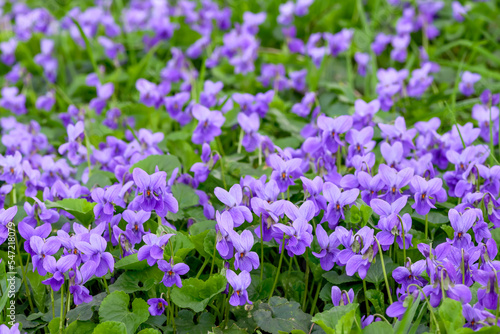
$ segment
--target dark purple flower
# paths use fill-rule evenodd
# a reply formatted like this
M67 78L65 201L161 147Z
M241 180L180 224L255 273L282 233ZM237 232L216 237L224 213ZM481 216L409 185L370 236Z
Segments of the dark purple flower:
M435 208L434 204L438 201L439 202L446 202L447 198L446 192L442 186L442 179L436 178L427 181L420 176L416 175L412 179L410 184L410 188L414 196L415 202L412 206L418 214L425 215L429 212L431 208Z
M169 305L168 304L164 299L160 298L149 298L147 302L150 306L148 309L149 313L150 311L151 316L157 316L162 315L165 311L165 307Z

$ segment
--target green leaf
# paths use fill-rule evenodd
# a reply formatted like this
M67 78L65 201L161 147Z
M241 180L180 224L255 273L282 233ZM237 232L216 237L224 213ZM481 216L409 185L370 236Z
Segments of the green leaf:
M35 303L40 311L45 312L45 301L47 292L46 285L41 282L46 278L32 271L26 271L26 275L31 286Z
M367 205L365 205L363 204L360 209L363 223L364 226L367 223L371 216L373 212L372 208Z
M280 280L286 295L290 299L299 302L301 301L301 297L305 290L304 273L300 271L294 271L288 272L288 271L280 275Z
M84 199L76 199L68 198L55 202L47 201L46 204L47 208L54 208L61 209L71 214L84 225L86 226L92 223L95 219L93 209L96 203L91 203Z
M208 230L215 229L216 222L213 220L207 220L203 221L200 221L195 223L189 228L189 232L191 236L197 235L204 232Z
M350 312L359 308L359 304L354 303L341 306L337 306L330 309L321 313L317 313L312 319L312 323L313 322L317 324L328 334L334 334L338 324L341 322L343 326L346 322L346 320L340 320L345 316L351 317L354 315Z
M269 303L263 303L259 304L257 310L253 311L253 316L258 325L263 331L276 334L280 331L290 332L295 329L309 332L310 327L311 316L303 312L300 308L300 304L280 297L275 296L270 299Z
M138 291L148 291L161 281L163 274L157 267L150 267L143 271L127 271L120 275L116 281L112 285L108 286L111 292L116 291L122 291L128 293L132 293Z
M137 253L134 253L121 259L117 261L115 265L115 269L132 270L141 270L146 268L149 267L146 260L140 261L139 261L137 257Z
M148 320L149 316L148 305L142 298L135 298L132 303L132 310L129 309L130 296L124 292L120 291L115 291L106 297L101 304L99 311L99 318L101 322L108 321L119 321L125 325L128 334L133 334L142 323Z
M397 321L394 327L394 332L398 334L406 334L409 330L413 321L414 316L416 312L420 302L420 298L415 298L410 294L404 301L404 305L407 306L407 310L405 312L401 321Z
M91 175L88 180L86 184L86 186L90 189L91 189L96 186L99 187L104 187L113 184L112 180L116 180L115 174L107 171L95 170L97 171L92 171Z
M115 321L107 321L102 323L101 323L94 328L93 334L125 334L127 333L127 329L124 323Z
M205 334L210 332L213 327L215 323L215 317L212 313L204 312L197 318L198 320L196 324L193 320L195 313L189 310L180 310L175 320L176 327L179 334Z
M377 256L375 263L372 263L367 273L365 280L371 283L378 284L385 281L381 261ZM392 271L398 267L392 260L389 256L384 256L384 261L386 273L389 279L391 276Z
M173 170L176 168L182 168L179 160L176 156L172 155L151 155L146 158L134 164L130 169L131 174L135 168L139 168L145 171L146 173L151 174L155 173L156 166L158 166L159 171L164 171L167 173L167 177L171 175Z
M439 309L439 313L440 317L449 333L463 327L465 323L464 317L462 315L462 304L458 301L454 300L450 298L444 298Z
M233 325L228 326L228 328L222 329L218 327L216 327L212 328L212 332L215 334L244 334L249 333L245 329L238 327L239 326L235 323L231 324Z
M366 292L366 298L371 302L375 309L376 313L383 314L385 313L384 295L381 291L372 289Z
M96 326L96 324L92 322L80 321L75 321L70 324L67 328L65 332L65 334L91 334L93 333Z
M59 333L60 325L60 317L56 317L58 318L54 318L49 322L48 326L50 334L55 334Z
M357 309L355 308L346 313L344 316L343 315L336 325L335 329L335 333L338 334L350 334L354 321L356 317L356 313Z
M147 328L142 330L141 331L137 333L139 334L162 334L156 329L151 328Z
M218 274L214 274L206 281L194 278L190 278L183 280L183 284L182 288L174 287L171 293L171 298L173 303L182 308L189 308L196 312L200 312L204 310L213 297L214 297L226 289L226 278L222 275Z
M179 208L182 209L193 206L198 205L199 201L199 197L198 196L193 188L185 184L178 183L172 186L172 193L177 200L179 204Z
M371 324L363 329L363 334L387 334L394 333L394 331L391 325L384 321L378 321Z
M340 275L336 272L334 271L331 271L327 272L322 275L326 280L334 285L339 285L345 283L362 281L357 277L355 276L349 276L344 273Z
M91 319L94 313L99 307L103 300L107 295L105 291L96 295L94 295L92 301L88 303L83 303L72 309L67 313L67 317L70 323L79 320L86 321ZM57 315L58 309L56 304L56 313Z

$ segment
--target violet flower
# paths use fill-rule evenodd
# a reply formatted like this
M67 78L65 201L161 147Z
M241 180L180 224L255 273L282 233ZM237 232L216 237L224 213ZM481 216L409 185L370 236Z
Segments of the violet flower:
M481 75L467 71L466 71L462 74L461 78L461 82L459 84L459 88L460 92L466 96L471 96L474 92L474 84L480 80L481 79Z
M234 246L235 250L235 260L234 265L235 269L240 269L240 270L249 272L253 269L257 269L259 266L259 257L256 252L251 251L254 243L254 239L252 234L249 230L245 230L239 235L237 232L231 231L231 240Z
M223 115L220 111L211 111L205 107L199 104L194 104L192 111L193 116L199 121L197 126L194 131L192 137L192 142L195 144L202 144L205 142L209 143L222 133L221 128L225 121L225 117Z
M251 281L251 276L247 271L243 271L238 275L232 270L228 269L226 272L226 277L229 284L230 284L234 291L229 300L229 303L233 306L241 306L247 304L253 304L249 299L247 289L250 285Z
M151 316L157 316L162 315L165 311L165 307L169 305L168 304L163 298L149 298L147 302L149 306L148 311L149 311Z
M178 263L174 265L162 259L158 261L158 268L164 272L164 276L161 282L167 287L171 287L175 285L180 288L182 287L182 281L180 275L186 274L189 270L189 266L183 263Z
M239 184L235 184L227 191L219 187L215 187L214 193L219 200L226 205L226 210L231 216L234 223L234 227L237 227L244 223L245 220L249 222L253 221L253 217L250 210L246 206L242 205L242 201L243 197L241 186Z
M166 234L159 237L156 234L148 233L143 236L143 240L146 244L140 248L138 252L138 257L139 261L147 260L148 265L152 266L159 260L163 260L164 247L170 239L174 234Z

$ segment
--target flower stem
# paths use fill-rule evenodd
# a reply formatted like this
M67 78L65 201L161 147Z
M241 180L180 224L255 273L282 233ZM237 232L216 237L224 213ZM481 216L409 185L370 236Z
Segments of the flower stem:
M285 250L284 248L285 242L285 234L284 232L281 248L281 252L279 261L276 275L274 283L269 296L268 300L270 300L273 294L276 287L280 272Z
M210 275L211 277L214 268L215 258L216 253L216 249L217 235L216 238L214 245L214 251L213 251L211 267L210 271Z
M310 270L309 265L308 252L308 248L306 248L305 258L306 260L305 282L304 294L303 297L302 306L302 310L305 311L306 304L307 298L308 285L309 273Z
M379 242L377 238L376 237L374 238L377 243L382 267L385 283L388 295L389 301L391 306L393 302L392 298L389 284L386 271L383 255L383 253Z
M63 316L64 310L64 282L60 290L61 291L60 308L60 315L59 330L59 334L62 334L63 332L63 324L64 314Z
M198 279L206 266L208 263L209 262L208 259L205 259L205 260L197 274L196 277Z
M317 304L317 302L321 288L322 287L321 283L320 283L317 288L315 296L313 301L312 308L310 314L313 315L314 315L315 308Z
M27 297L31 309L33 313L35 309L33 303L31 299L31 295L29 287L27 282L26 275L26 274L23 263L22 264L22 259L20 251L19 244L17 237L17 231L14 235L16 247L19 263L21 268L22 276L22 281L25 287ZM14 193L13 197L15 198L15 192ZM14 187L13 191L15 191ZM28 261L29 263L29 259L28 257Z
M364 278L363 280L363 287L365 302L366 310L366 314L369 315L370 313L370 308L367 296L367 291L366 282Z
M110 294L109 288L105 277L102 277L102 280L105 287L105 289L108 295Z
M425 238L428 239L428 214L426 214L425 219Z
M260 227L261 241L261 260L260 267L261 265L260 275L260 279L262 285L263 277L263 273L264 267L263 269L264 263L264 249L263 230L263 224L264 224L261 219Z
M403 251L403 265L406 260L407 259L406 254L405 233L404 227L402 219L398 214L398 217L401 225L402 233Z
M240 131L239 139L238 143L237 152L239 155L241 152L242 142L244 134L244 132L242 128Z

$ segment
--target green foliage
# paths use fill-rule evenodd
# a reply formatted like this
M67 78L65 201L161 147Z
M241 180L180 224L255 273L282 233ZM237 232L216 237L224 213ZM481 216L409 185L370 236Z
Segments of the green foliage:
M164 171L167 173L167 177L170 177L172 173L175 168L182 168L178 158L173 155L150 155L144 159L139 161L130 167L130 173L132 173L135 168L139 168L145 171L146 173L151 174L155 173L157 166L160 171Z
M263 330L270 333L276 334L280 331L290 332L295 329L303 330L303 331L308 332L310 327L311 316L305 313L300 309L300 305L296 302L287 300L280 297L272 297L268 303L262 303L258 305L257 309L253 312L253 316L259 327Z
M352 326L356 320L359 325L359 317L355 311L359 308L359 304L354 303L341 306L333 307L330 309L321 313L316 314L312 319L312 321L320 326L327 334L344 333L350 333Z
M93 209L96 203L91 203L84 199L79 199L68 198L55 202L47 201L46 204L47 208L52 208L61 209L71 214L81 223L85 226L87 226L95 220Z
M123 324L128 334L133 334L141 324L145 322L149 317L148 305L142 298L135 298L132 303L132 308L129 307L130 297L129 295L122 291L115 291L106 297L102 302L99 309L99 318L100 322L113 322L112 325L115 329L117 325L114 322L118 322ZM104 327L99 330L108 330ZM122 333L121 327L120 325L120 333ZM95 331L97 331L98 326Z
M182 308L188 308L196 312L200 312L204 310L212 299L226 288L226 278L223 276L218 274L214 274L206 281L195 278L190 278L183 280L183 285L181 288L177 287L173 287L171 294L172 302Z

